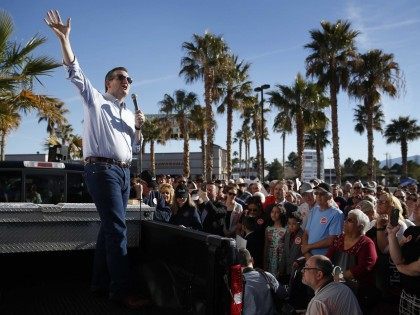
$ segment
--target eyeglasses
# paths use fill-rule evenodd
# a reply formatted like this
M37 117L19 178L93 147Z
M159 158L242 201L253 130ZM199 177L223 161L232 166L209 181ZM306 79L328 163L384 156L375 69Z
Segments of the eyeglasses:
M321 269L320 268L312 267L303 267L301 271L303 273L308 270L320 270L321 272Z
M114 78L118 79L120 81L124 81L125 78L129 84L132 84L133 81L132 80L129 76L125 76L122 74L116 74Z

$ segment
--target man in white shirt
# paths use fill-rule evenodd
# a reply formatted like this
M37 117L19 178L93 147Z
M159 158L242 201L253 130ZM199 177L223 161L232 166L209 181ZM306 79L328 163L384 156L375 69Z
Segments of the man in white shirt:
M101 220L96 246L91 287L94 292L101 293L109 293L110 299L129 308L139 308L149 302L136 296L131 295L131 280L127 252L127 231L125 210L127 205L130 191L130 166L134 149L138 149L137 145L141 136L140 131L145 115L138 110L133 114L127 107L124 101L129 92L132 81L125 67L117 67L109 71L105 77L105 93L101 93L93 87L91 83L82 70L73 52L70 42L71 21L69 17L65 25L62 21L58 11L50 10L47 14L45 21L57 37L61 47L64 65L68 72L69 79L76 87L83 101L84 118L83 149L85 161L85 178L88 189L95 204Z
M309 303L306 311L306 315L342 315L346 314L357 315L361 315L362 312L358 303L357 299L349 287L342 283L333 281L333 266L330 260L326 256L316 255L309 258L302 270L302 282L310 287L315 291L315 295Z

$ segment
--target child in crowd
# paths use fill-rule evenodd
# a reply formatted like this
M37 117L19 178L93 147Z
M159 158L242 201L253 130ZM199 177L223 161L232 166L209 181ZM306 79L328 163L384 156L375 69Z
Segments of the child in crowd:
M279 275L286 280L286 284L291 275L294 262L300 257L302 256L301 247L303 233L303 229L301 228L302 218L300 213L296 211L288 218L287 226L287 230L284 237L284 249L279 264Z
M284 236L286 232L285 223L286 225L286 210L282 204L276 204L272 209L270 214L273 225L266 227L265 231L264 254L264 269L269 272L277 277L278 273L279 262L283 254L284 240Z

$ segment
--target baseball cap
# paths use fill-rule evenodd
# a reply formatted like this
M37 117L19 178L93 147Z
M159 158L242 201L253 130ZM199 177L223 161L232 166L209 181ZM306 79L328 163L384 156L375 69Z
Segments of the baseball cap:
M314 192L313 191L313 185L312 187L311 183L307 182L302 182L302 183L299 189L301 194L308 193Z
M156 179L149 170L143 170L140 175L140 179L146 182L147 186L152 188L156 188L158 185L156 181Z
M178 185L175 190L175 197L178 198L187 198L189 193L188 190L188 188L184 185Z

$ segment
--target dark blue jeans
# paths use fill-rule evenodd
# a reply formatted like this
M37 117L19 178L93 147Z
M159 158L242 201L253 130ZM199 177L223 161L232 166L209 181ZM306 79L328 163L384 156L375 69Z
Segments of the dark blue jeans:
M88 190L95 204L100 217L101 222L97 240L93 267L92 284L93 289L109 289L110 297L118 299L126 295L130 289L130 285L129 266L127 254L127 241L126 210L130 189L130 172L128 168L122 168L119 166L103 163L90 163L85 166L85 177Z

